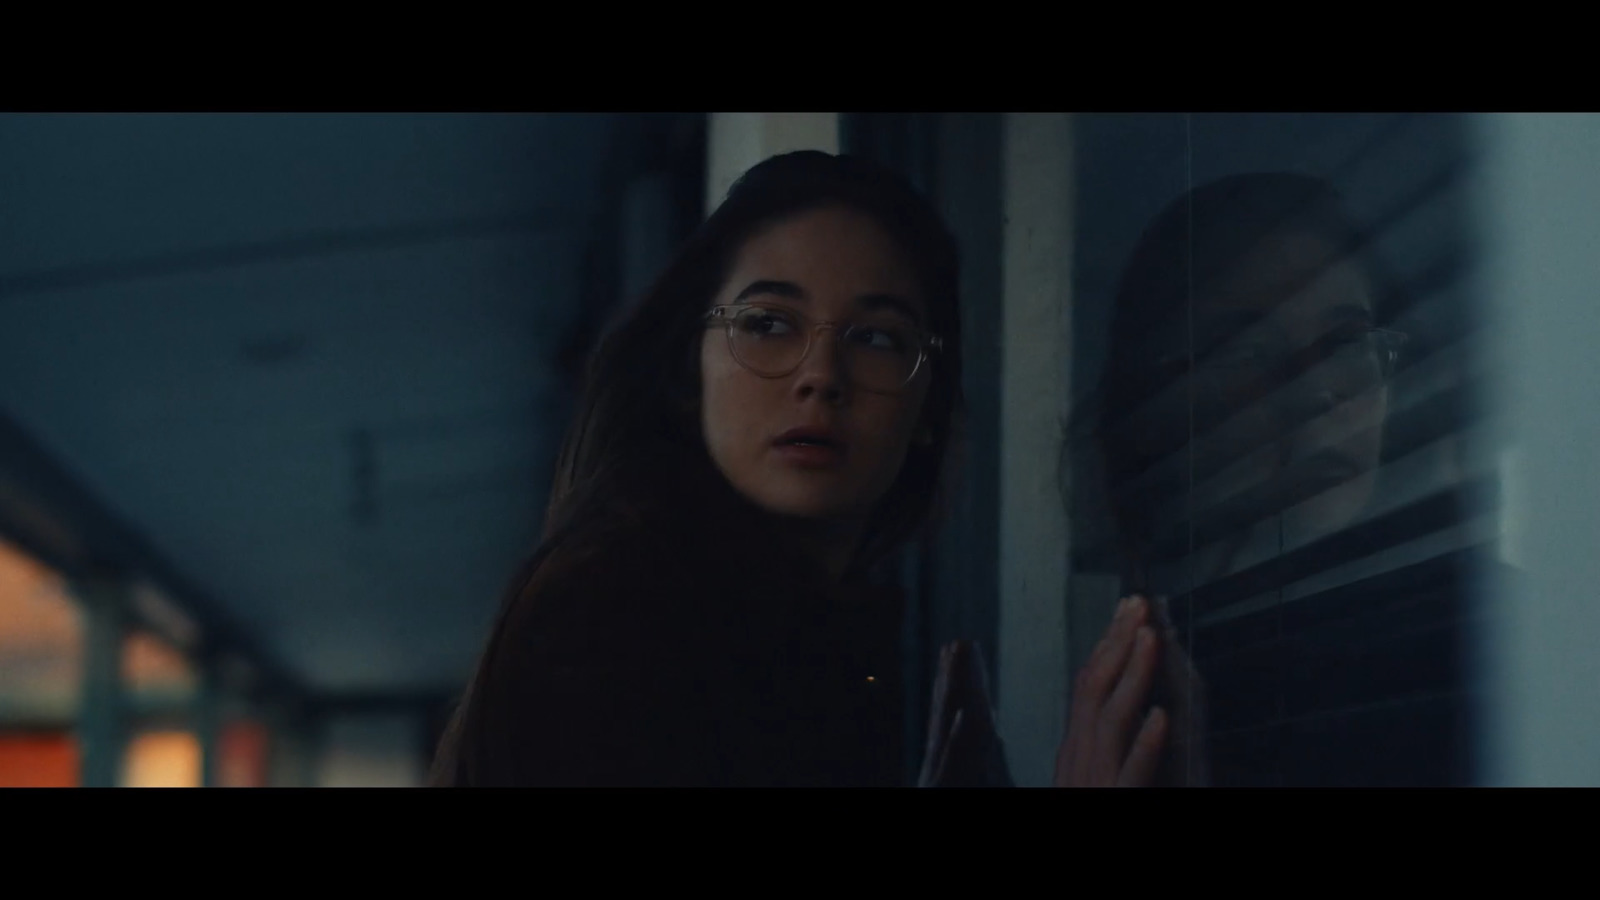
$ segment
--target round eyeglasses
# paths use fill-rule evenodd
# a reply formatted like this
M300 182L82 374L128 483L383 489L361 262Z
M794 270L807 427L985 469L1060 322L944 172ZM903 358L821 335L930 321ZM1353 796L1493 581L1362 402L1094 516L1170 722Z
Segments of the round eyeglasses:
M1366 384L1389 381L1396 371L1407 335L1394 330L1359 326L1354 328L1337 330L1302 350L1291 349L1287 340L1255 339L1236 342L1206 356L1199 363L1202 369L1227 376L1251 378L1290 371L1297 363L1303 367L1316 366L1347 382Z
M708 324L720 323L725 326L731 354L741 365L760 376L772 378L786 376L799 368L811 351L816 334L824 329L834 329L845 372L858 388L877 393L897 393L911 383L930 354L942 350L942 340L905 323L865 323L813 322L795 311L773 307L741 304L712 307L705 317Z

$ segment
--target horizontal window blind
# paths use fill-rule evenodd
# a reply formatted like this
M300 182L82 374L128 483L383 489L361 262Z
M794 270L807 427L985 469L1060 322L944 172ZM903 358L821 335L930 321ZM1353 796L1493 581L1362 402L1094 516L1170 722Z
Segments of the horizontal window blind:
M1466 198L1473 168L1460 120L1452 116L1174 116L1104 117L1084 129L1079 178L1098 183L1079 208L1079 257L1117 255L1122 264L1085 267L1100 280L1077 285L1082 349L1105 360L1098 391L1072 410L1067 456L1077 571L1121 573L1166 596L1181 638L1205 681L1213 783L1225 785L1424 785L1468 783L1473 775L1471 665L1465 649L1476 579L1498 566L1497 470L1478 400L1488 372L1471 280L1473 230ZM1240 238L1235 256L1220 252L1226 233L1313 235L1308 211L1286 205L1283 226L1228 219L1228 197L1193 202L1182 253L1147 255L1144 263L1188 270L1130 275L1139 236L1154 233L1109 207L1119 184L1150 219L1182 193L1234 175L1308 174L1343 197L1354 237L1338 250L1297 263L1295 245ZM1134 326L1117 307L1140 297L1126 287L1138 279L1173 286L1174 303L1151 306ZM1262 215L1240 200L1241 217Z

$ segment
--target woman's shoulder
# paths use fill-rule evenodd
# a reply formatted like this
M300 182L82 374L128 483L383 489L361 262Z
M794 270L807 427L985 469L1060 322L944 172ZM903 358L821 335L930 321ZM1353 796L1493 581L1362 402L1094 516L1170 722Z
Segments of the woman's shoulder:
M515 607L521 617L556 618L566 621L612 621L612 617L624 614L656 618L676 605L665 601L694 593L703 577L691 557L692 549L673 539L660 539L626 522L621 526L581 531L562 538L530 573L516 594Z
M693 611L684 608L695 587L686 579L693 567L667 542L639 541L639 534L613 533L564 534L526 568L494 633L471 693L472 727L466 730L467 782L477 784L649 784L705 781L711 777L695 766L706 754L684 727L700 711L726 705L708 700L688 704L685 698L702 697L708 647L696 637Z

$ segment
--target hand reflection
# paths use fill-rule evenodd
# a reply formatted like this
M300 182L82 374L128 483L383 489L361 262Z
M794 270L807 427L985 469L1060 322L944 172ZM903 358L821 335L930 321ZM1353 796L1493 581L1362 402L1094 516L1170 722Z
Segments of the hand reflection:
M1206 784L1206 765L1203 750L1204 720L1201 684L1193 666L1178 641L1163 604L1152 604L1140 595L1122 599L1110 627L1075 682L1066 735L1058 750L1054 783L1057 787L1087 787L1196 786Z

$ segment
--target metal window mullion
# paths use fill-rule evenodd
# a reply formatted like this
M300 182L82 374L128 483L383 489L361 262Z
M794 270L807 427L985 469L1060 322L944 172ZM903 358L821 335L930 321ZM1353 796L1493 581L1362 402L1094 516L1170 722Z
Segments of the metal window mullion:
M75 581L73 592L80 602L84 615L83 692L79 723L80 747L80 785L87 787L115 787L120 783L124 756L128 740L128 695L122 672L123 649L129 621L126 587L118 580L105 576L90 576Z

